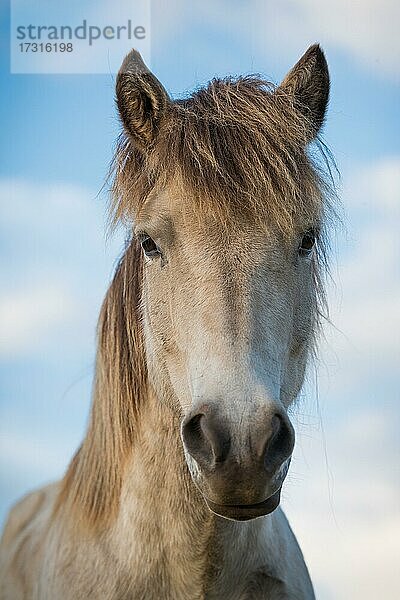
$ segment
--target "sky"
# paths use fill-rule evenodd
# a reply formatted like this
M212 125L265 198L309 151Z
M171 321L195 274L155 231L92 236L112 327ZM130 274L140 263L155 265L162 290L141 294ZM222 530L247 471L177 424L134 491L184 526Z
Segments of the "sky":
M283 506L302 547L319 600L374 600L384 592L385 600L400 598L399 554L400 526L399 346L400 316L399 241L400 194L399 99L400 67L399 35L400 5L396 0L280 0L160 1L151 2L150 66L172 96L181 96L215 76L256 72L278 83L311 43L319 42L325 50L332 78L332 92L323 138L333 152L341 175L336 182L342 203L342 225L334 231L332 243L332 277L328 285L331 323L326 325L317 360L292 415L297 435L295 455L283 496ZM12 503L29 490L61 477L86 428L95 348L95 326L100 305L123 245L125 231L107 237L107 187L103 187L119 126L114 104L115 73L67 75L10 74L10 10L6 3L1 3L0 108L2 133L0 151L0 247L2 256L0 286L0 518L3 522ZM113 14L116 6L128 10L130 2L103 2L71 2L71 7L92 16ZM120 55L131 48L128 41Z

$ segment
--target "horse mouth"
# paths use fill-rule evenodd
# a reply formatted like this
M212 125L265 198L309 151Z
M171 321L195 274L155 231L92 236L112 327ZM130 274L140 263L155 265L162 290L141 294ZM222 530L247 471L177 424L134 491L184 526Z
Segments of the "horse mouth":
M216 504L207 498L205 498L207 505L212 512L219 516L236 521L245 521L264 516L271 513L278 507L280 500L281 489L280 489L264 501L255 504L235 505Z

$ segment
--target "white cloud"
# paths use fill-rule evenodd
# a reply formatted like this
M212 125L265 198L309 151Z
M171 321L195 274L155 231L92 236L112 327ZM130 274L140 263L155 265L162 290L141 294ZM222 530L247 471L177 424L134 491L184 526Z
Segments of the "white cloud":
M120 250L121 240L117 235L111 244L105 242L105 213L104 201L96 197L97 191L62 183L41 184L20 180L0 180L0 213L4 261L3 275L0 285L0 353L2 358L28 357L42 353L53 356L62 351L64 356L80 353L92 356L94 352L94 332L100 305L112 271L112 266Z
M286 25L290 32L289 39L298 41L315 40L327 45L332 45L349 53L367 69L377 71L381 71L390 76L398 75L399 71L400 46L398 32L398 24L400 20L400 4L395 0L358 0L354 1L342 0L331 0L327 2L321 2L317 0L295 0L290 8L281 11L283 16L282 31L286 37ZM274 2L274 8L278 9L283 3Z
M58 435L57 439L52 441L33 438L31 434L25 435L9 431L2 430L0 437L0 469L3 473L12 466L12 473L19 475L29 473L42 480L51 480L62 476L71 457L70 452L71 452L70 445Z
M375 600L385 589L384 600L396 600L400 593L400 580L397 576L397 566L400 544L399 486L397 460L399 449L394 413L369 408L359 411L351 410L346 421L331 425L324 441L321 433L310 436L304 432L298 436L296 454L284 493L284 508L299 539L317 589L317 597L321 600ZM328 461L325 453L328 447Z
M171 3L155 2L153 12L156 27L154 33L161 37L160 48L172 37L192 24L201 24L213 31L218 30L242 48L253 48L267 57L271 66L271 58L284 57L284 61L293 59L314 42L320 42L326 49L333 48L345 52L366 69L380 75L395 79L399 76L400 48L398 25L400 18L400 4L395 0L328 0L324 2L317 0L254 0L245 3L217 2L206 0L187 10L184 0L177 0ZM211 48L215 60L220 48ZM193 44L199 43L195 38Z
M354 208L371 211L374 216L381 216L384 220L400 218L400 156L389 156L381 159L372 165L362 166L358 170L354 175L349 177L349 181L345 187L344 192L345 196Z
M40 183L21 179L0 179L0 216L3 226L13 230L22 237L26 235L38 236L53 233L52 238L63 233L71 235L67 228L72 226L86 229L88 235L93 235L92 229L88 227L89 217L98 219L100 202L95 200L98 190L61 182Z
M400 264L399 223L400 189L400 157L391 157L363 167L345 181L343 196L351 219L348 227L350 242L346 242L342 234L340 238L345 250L339 259L340 267L334 276L337 280L336 286L331 284L329 291L329 301L331 308L331 319L334 327L326 326L326 343L321 344L322 360L328 364L338 364L335 376L335 386L359 385L360 378L372 378L379 372L395 373L400 362L400 278L398 265Z
M46 282L39 287L27 288L4 294L0 296L0 356L9 358L38 352L48 338L59 334L60 326L64 327L72 322L77 316L78 308L69 290L63 289L62 285L56 285Z

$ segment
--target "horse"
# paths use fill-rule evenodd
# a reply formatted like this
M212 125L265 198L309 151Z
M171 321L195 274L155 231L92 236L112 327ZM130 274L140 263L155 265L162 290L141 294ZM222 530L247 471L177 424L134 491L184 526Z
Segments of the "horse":
M313 586L299 546L279 503L296 439L289 416L302 387L324 314L323 287L330 200L328 176L315 158L329 98L329 72L323 50L316 44L310 47L278 86L255 75L216 78L187 97L173 100L135 49L127 55L116 78L116 101L122 126L112 166L111 220L126 225L130 235L100 311L92 405L87 432L61 481L29 494L11 509L1 544L1 600L99 600L158 599L175 600L314 599Z

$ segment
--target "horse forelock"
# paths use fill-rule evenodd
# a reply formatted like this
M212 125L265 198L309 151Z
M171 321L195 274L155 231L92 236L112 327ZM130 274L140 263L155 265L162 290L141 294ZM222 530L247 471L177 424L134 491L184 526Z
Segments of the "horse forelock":
M114 175L112 215L115 220L133 218L138 207L145 202L151 191L181 181L185 193L193 199L193 210L209 209L226 219L227 212L252 213L258 217L273 223L286 235L307 221L323 220L328 208L331 186L320 165L327 159L321 145L313 144L311 149L308 143L309 127L306 119L296 109L290 94L255 75L236 78L214 79L205 87L201 88L188 97L170 103L165 120L148 152L139 151L123 133L118 144L112 171ZM322 162L316 148L323 151Z

